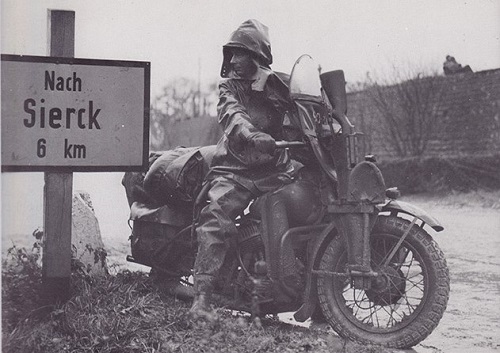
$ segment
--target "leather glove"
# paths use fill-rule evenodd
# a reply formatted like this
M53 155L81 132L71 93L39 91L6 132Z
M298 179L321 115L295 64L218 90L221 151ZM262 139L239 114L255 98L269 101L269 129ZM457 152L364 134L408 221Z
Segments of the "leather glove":
M276 148L276 142L273 137L268 134L261 132L255 132L246 137L248 142L249 141L259 152L264 153L271 155L273 154Z

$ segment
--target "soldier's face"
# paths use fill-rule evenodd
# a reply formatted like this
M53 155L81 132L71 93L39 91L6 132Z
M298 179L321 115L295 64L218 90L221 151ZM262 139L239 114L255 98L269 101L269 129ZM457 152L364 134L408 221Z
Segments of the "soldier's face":
M234 72L239 76L243 78L250 78L254 75L257 70L257 67L250 54L250 53L242 49L235 48L231 50L232 56L230 63Z

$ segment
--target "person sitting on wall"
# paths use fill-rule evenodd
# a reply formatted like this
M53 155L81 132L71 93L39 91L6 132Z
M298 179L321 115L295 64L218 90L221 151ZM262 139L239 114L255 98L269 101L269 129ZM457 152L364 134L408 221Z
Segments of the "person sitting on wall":
M446 60L443 64L443 69L446 76L459 73L465 73L472 72L472 70L469 65L462 67L462 65L458 63L454 57L447 54L446 59Z

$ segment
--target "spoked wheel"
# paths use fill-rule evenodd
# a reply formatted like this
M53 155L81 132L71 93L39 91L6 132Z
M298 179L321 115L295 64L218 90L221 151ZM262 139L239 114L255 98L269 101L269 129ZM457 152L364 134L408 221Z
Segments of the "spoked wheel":
M391 258L388 258L406 229L411 225L409 221L391 216L380 216L372 232L370 241L372 269L380 275L373 279L369 290L356 289L352 287L351 280L344 277L319 276L317 282L319 303L326 320L340 336L362 343L374 344L397 348L406 348L411 347L422 341L434 330L445 311L449 295L449 273L443 253L427 232L415 225ZM335 237L327 247L320 260L319 270L345 273L347 262L347 252L341 237Z

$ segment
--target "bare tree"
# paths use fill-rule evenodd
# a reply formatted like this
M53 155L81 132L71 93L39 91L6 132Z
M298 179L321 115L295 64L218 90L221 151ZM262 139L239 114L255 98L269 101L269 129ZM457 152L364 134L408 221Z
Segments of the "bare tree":
M206 89L202 91L199 84L193 80L186 78L178 78L171 81L164 86L161 93L155 98L151 107L151 147L154 149L164 149L174 147L179 139L179 134L183 135L183 140L186 144L195 140L192 136L198 136L200 132L186 130L182 123L193 118L205 117L214 115L216 110L217 92L215 83L210 84Z
M399 157L418 156L423 155L431 138L439 116L443 93L445 88L445 80L436 73L427 73L423 71L411 70L404 71L398 70L392 79L379 82L370 78L366 89L372 101L373 107L377 110L380 123L378 129L379 138L385 139L387 144Z

